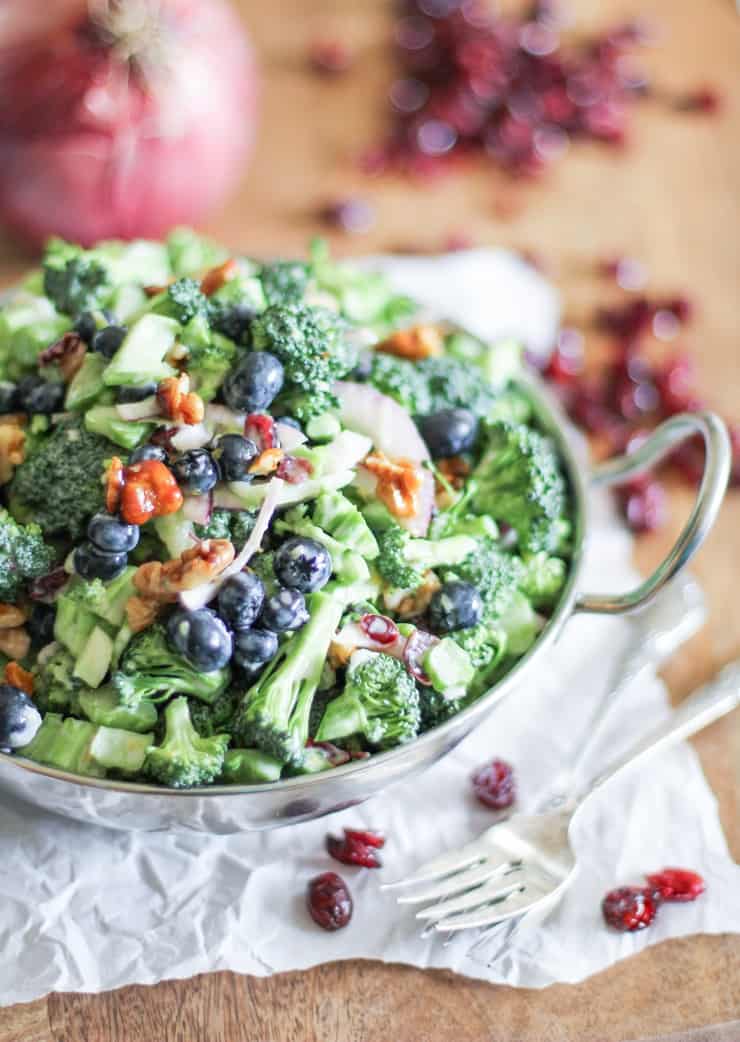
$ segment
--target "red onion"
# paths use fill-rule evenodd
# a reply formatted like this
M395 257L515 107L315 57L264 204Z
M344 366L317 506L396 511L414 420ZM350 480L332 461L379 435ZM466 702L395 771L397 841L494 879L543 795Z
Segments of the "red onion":
M170 439L172 447L180 452L184 452L202 447L210 442L213 435L211 429L202 423L182 426Z
M36 18L28 0L5 0L0 45L0 216L27 238L38 244L53 233L88 245L104 238L158 237L178 223L197 223L222 200L237 178L254 132L257 92L253 54L232 7L222 0L50 0L43 5L44 19Z
M201 525L207 525L211 517L213 501L213 494L210 492L203 494L185 496L182 509L184 517L188 520Z
M116 410L121 419L128 421L137 421L146 419L155 418L161 415L159 403L156 395L152 395L138 402L122 403L116 404Z

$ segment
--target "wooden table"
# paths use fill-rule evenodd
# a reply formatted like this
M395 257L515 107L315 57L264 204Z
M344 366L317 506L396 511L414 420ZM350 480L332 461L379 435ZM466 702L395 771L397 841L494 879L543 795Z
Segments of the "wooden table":
M740 141L740 23L733 0L578 1L579 26L603 24L638 11L659 20L666 38L645 60L660 85L677 90L709 80L726 92L727 106L719 119L680 116L650 101L635 116L633 147L625 154L579 145L543 184L512 188L484 169L422 191L399 180L364 181L352 159L371 139L380 119L388 75L385 44L389 3L372 0L285 0L279 5L241 2L260 50L266 88L258 152L238 196L209 229L234 246L258 253L299 252L319 226L315 213L325 197L358 192L375 200L379 221L368 235L337 239L337 250L350 253L407 246L436 249L451 232L469 232L479 243L531 248L541 253L562 285L570 314L583 317L605 286L593 277L595 259L623 251L646 261L655 289L688 289L702 307L691 338L707 397L723 412L740 420L738 324ZM150 988L134 987L98 997L60 995L0 1012L0 1042L289 1042L388 1042L392 1039L431 1042L619 1042L740 1019L740 937L714 935L664 943L577 986L525 992L468 981L455 975L366 962L345 963L259 980L222 973ZM740 559L740 493L733 493L694 568L707 593L713 617L706 628L673 662L665 675L677 700L740 652L740 616L736 607ZM740 858L740 713L736 712L695 740L706 774L719 800L721 815L734 856ZM336 31L356 48L361 61L345 79L331 83L307 75L304 59L307 40ZM671 520L664 533L640 540L636 555L642 568L654 564L678 531L692 500L689 491L673 492ZM30 262L11 243L0 243L0 279L10 280ZM725 1037L740 1040L740 1026Z

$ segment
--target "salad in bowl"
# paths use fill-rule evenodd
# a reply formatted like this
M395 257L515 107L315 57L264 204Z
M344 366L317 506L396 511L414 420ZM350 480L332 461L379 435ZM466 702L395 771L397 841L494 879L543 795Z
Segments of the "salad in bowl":
M164 242L106 242L88 250L54 239L41 264L8 298L0 314L0 666L0 750L84 778L115 778L172 788L261 784L335 768L412 742L476 701L505 675L536 641L568 580L572 501L561 458L517 383L520 349L510 341L490 345L425 317L379 275L332 262L322 242L313 244L308 261L258 262L229 252L184 228Z

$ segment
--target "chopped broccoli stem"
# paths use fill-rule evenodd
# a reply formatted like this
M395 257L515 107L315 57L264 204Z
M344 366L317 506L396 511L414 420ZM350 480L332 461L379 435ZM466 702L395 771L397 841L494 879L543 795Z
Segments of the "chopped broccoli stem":
M394 523L378 532L379 553L373 562L381 576L390 586L400 589L416 589L423 583L425 574L428 570L460 563L476 548L476 540L466 535L457 535L439 539L419 539L411 537L406 530Z

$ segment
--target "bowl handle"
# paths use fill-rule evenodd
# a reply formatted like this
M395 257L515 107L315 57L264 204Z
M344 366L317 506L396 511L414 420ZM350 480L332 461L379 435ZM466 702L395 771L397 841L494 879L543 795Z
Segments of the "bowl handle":
M694 414L679 414L658 426L635 452L608 461L595 468L591 477L591 484L596 487L608 487L641 475L666 457L678 443L700 433L705 443L705 461L703 475L692 513L672 549L651 575L635 589L627 593L615 595L580 595L575 604L574 611L602 614L621 614L634 611L644 606L687 564L701 545L715 522L729 480L732 454L727 430L723 422L712 412L705 411Z

